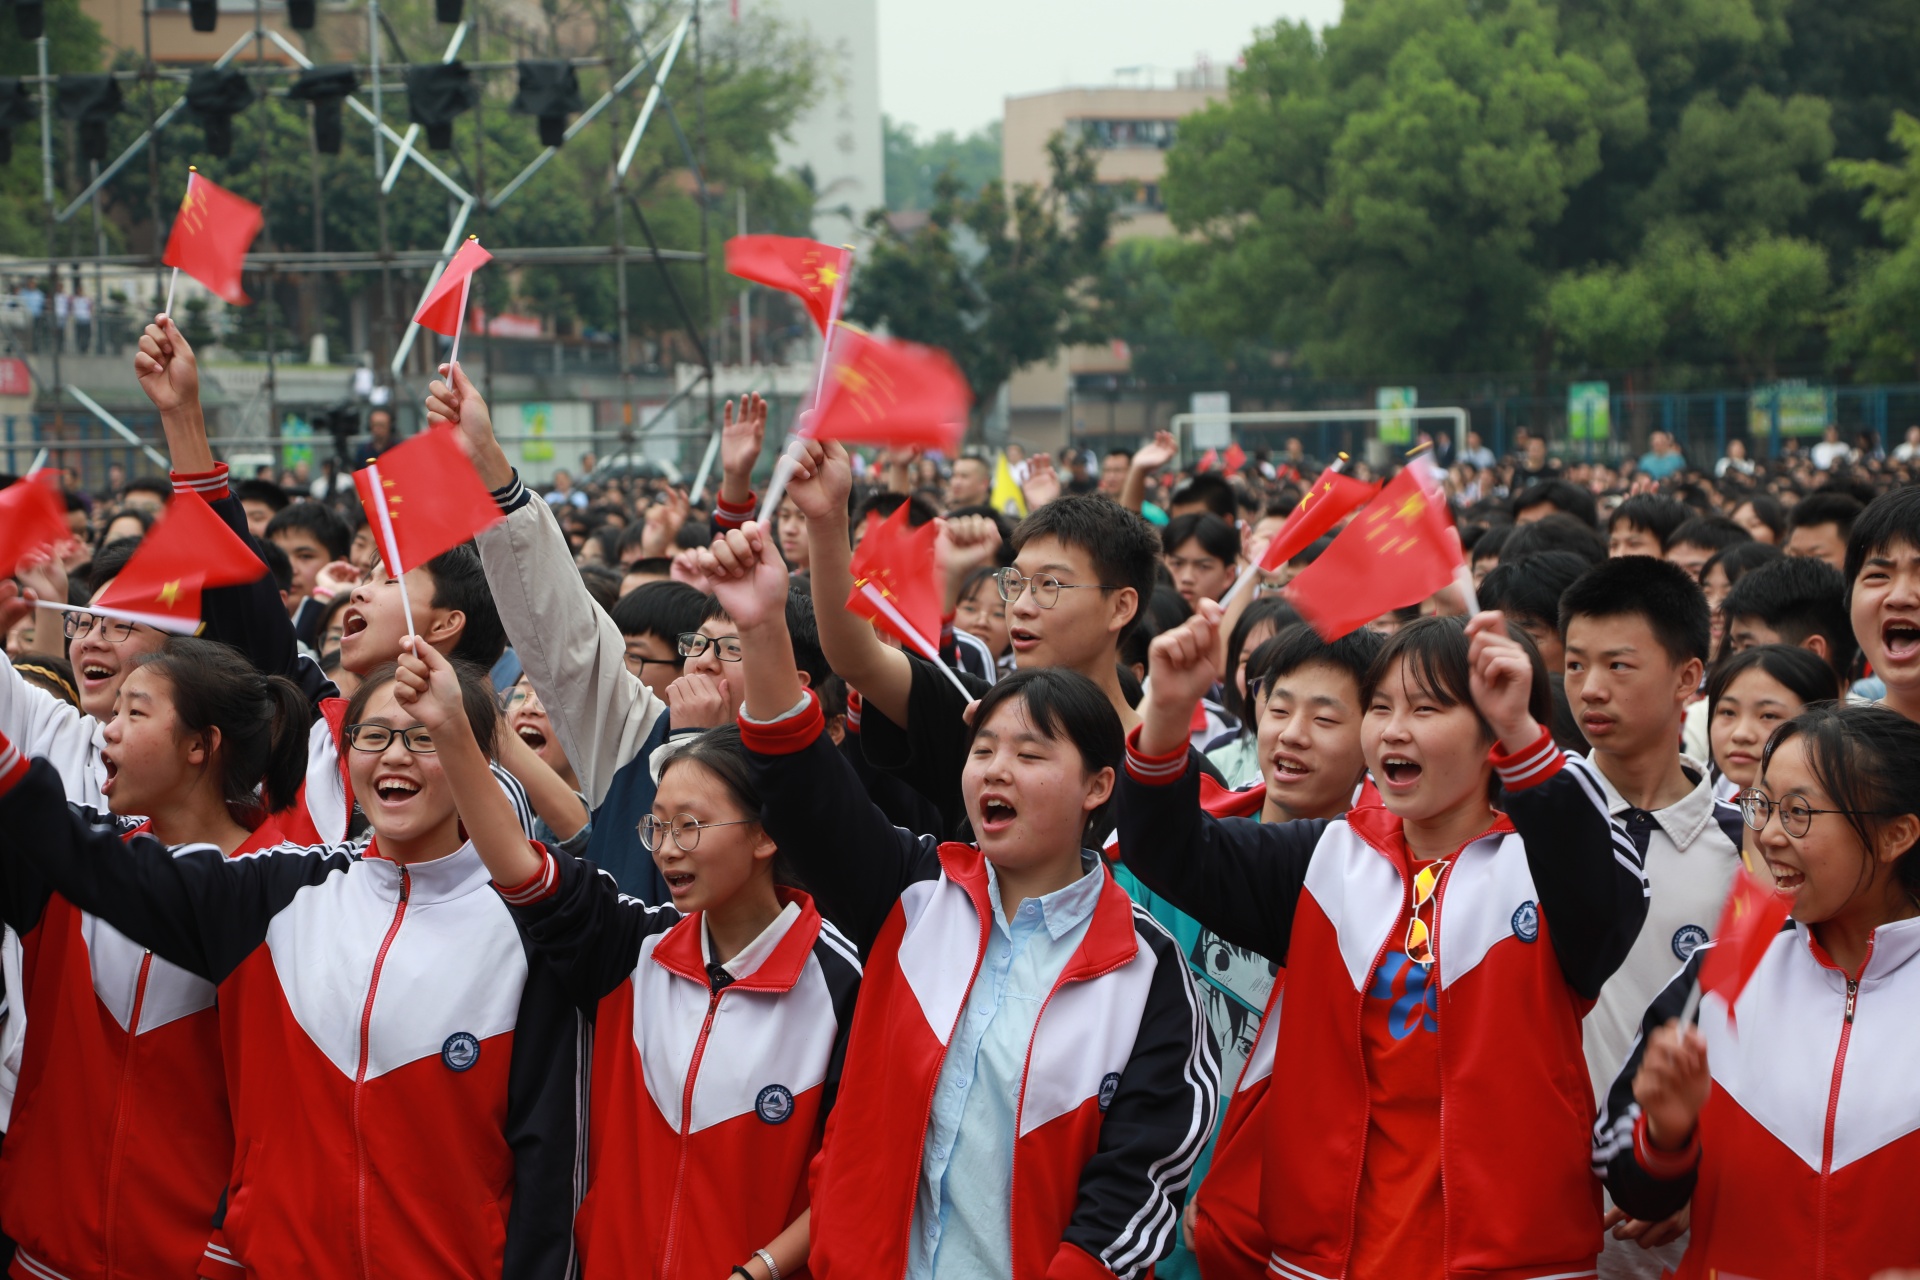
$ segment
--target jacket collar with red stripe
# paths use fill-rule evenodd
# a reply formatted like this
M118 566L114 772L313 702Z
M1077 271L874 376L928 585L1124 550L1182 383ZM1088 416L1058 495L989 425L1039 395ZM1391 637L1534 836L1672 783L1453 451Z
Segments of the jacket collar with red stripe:
M1377 791L1369 784L1363 792L1361 803L1347 813L1346 821L1363 842L1387 858L1404 873L1410 873L1412 865L1417 862L1406 843L1403 819L1391 812L1379 799ZM1465 843L1470 845L1479 840L1513 833L1515 829L1506 814L1495 811L1494 820L1485 831Z
M800 891L781 888L775 890L783 905L790 902L799 906L799 912L786 926L784 934L763 961L750 972L735 979L728 988L782 992L791 990L801 977L820 933L821 919L810 896ZM654 948L652 959L674 973L705 986L709 981L702 945L703 915L695 912L675 925Z
M1134 926L1132 901L1102 864L1103 882L1088 925L1087 932L1060 977L1061 982L1090 978L1112 971L1134 959L1139 945ZM977 847L960 842L940 845L939 858L946 877L969 896L983 925L983 945L992 909L985 858Z

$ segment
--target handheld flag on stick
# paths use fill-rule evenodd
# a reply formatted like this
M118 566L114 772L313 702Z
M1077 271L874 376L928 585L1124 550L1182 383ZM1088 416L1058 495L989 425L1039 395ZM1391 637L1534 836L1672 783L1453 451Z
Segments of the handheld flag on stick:
M852 245L843 245L837 260L826 259L833 251L817 242L779 237L738 237L728 243L728 269L736 275L800 295L823 332L823 344L813 394L800 420L807 424L802 434L812 434L813 421L825 399L827 372L833 355L853 257ZM757 518L762 525L768 525L796 465L790 449L782 449ZM825 313L820 310L821 293L825 294Z
M1744 866L1738 871L1699 974L1700 993L1717 992L1725 1002L1730 1022L1735 1002L1761 962L1791 911L1792 897L1774 892L1772 887Z
M448 364L457 364L459 344L466 314L471 278L476 270L492 260L491 254L482 247L475 236L470 236L460 247L422 302L413 319L420 326L454 339Z
M201 627L201 600L203 589L254 582L268 571L255 552L192 490L178 490L125 566L93 603L81 607L53 601L39 601L41 607L113 617L180 634L196 634Z
M1330 643L1386 612L1415 604L1456 581L1463 564L1462 551L1449 506L1424 458L1415 457L1335 539L1331 546L1287 586L1286 597L1314 630Z
M843 290L849 267L850 251L844 247L838 249L809 239L771 235L733 236L725 245L726 271L744 280L788 292L798 297L823 333L827 332L835 312L835 296Z
M62 503L50 486L30 476L0 490L0 573L9 574L26 558L59 545L70 538Z
M932 520L913 530L908 525L908 504L902 503L886 521L870 514L863 538L855 551L850 568L855 583L845 608L873 623L931 661L970 701L974 697L940 658L937 642L941 630L942 598L938 552L939 528Z
M1378 484L1367 484L1341 474L1347 459L1343 453L1309 490L1267 546L1258 566L1260 572L1274 572L1334 527L1343 517L1369 500L1380 489ZM1231 608L1233 602L1259 575L1249 571L1241 576L1221 602L1223 609Z
M1029 514L1024 494L1013 473L1005 453L1001 451L996 460L989 499L990 504L995 510L1012 517L1023 518Z
M1231 441L1222 458L1226 475L1231 476L1236 475L1245 465L1247 457L1243 448L1237 440Z
M240 286L243 258L264 224L261 208L207 180L194 169L172 227L162 261L175 269L173 281L182 270L230 304L244 304L251 301ZM173 286L170 282L165 314L171 314Z
M404 574L467 540L503 516L455 438L453 428L432 428L382 453L377 461L353 475L360 499L374 527L379 548L390 575L399 580L408 634L416 634Z

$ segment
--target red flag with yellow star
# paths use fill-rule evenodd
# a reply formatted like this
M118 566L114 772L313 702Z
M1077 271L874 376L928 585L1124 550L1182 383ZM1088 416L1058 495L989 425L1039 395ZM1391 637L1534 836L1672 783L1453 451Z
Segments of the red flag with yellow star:
M850 564L855 585L846 606L850 612L862 616L924 656L939 662L937 647L941 632L943 597L937 551L938 526L931 520L915 529L908 526L908 503L903 503L885 521L872 514Z
M965 433L972 398L964 377L945 351L876 336L845 323L836 328L824 394L818 409L801 433L804 437L889 445L898 448L918 446L954 453Z
M1355 480L1330 467L1322 475L1276 533L1261 558L1261 570L1274 572L1326 533L1346 515L1373 497L1380 486Z
M87 608L90 612L129 620L179 634L195 634L200 628L202 589L251 583L268 571L253 550L192 490L179 489L122 570Z
M502 513L459 444L453 427L433 427L380 454L375 462L354 474L355 485L390 574L401 575L467 540L502 517Z
M196 172L190 172L186 190L168 239L162 263L183 271L229 303L244 304L251 301L240 286L243 257L264 225L261 207L209 181Z
M1718 992L1730 1012L1744 987L1760 965L1790 913L1794 898L1776 892L1772 885L1743 865L1736 876L1698 978L1701 993Z
M731 237L725 244L726 270L737 277L794 294L801 300L823 332L827 329L835 292L843 285L848 269L847 252L809 239L774 235L751 235Z
M1424 458L1415 458L1375 497L1316 560L1289 583L1285 595L1304 619L1329 643L1392 610L1418 604L1452 582L1463 563L1462 550L1449 505Z

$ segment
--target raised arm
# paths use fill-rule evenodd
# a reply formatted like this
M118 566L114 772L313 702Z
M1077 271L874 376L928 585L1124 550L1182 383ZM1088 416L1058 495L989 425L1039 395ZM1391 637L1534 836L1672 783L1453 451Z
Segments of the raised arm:
M58 774L45 760L26 761L11 743L0 737L0 827L10 835L2 858L26 860L52 889L170 962L218 984L264 940L271 918L302 888L321 881L344 861L345 853L325 850L228 859L213 845L171 848L143 834L124 839L111 821L90 821L67 805Z
M461 369L452 369L453 386L435 380L426 403L431 421L455 424L470 458L507 517L479 534L475 540L502 624L549 716L562 747L579 778L590 808L603 803L615 773L638 754L666 707L625 665L625 637L593 600L581 580L565 536L550 510L521 484L495 438L487 406Z
M740 634L745 695L741 715L742 738L752 755L763 801L762 820L782 852L797 865L822 912L865 951L871 944L899 896L910 883L938 875L936 841L894 828L871 802L847 763L826 737L818 697L799 683L785 617L786 575L774 546L756 522L718 538L701 556L701 565Z
M1219 606L1203 600L1200 614L1154 640L1150 648L1150 693L1143 722L1129 739L1125 768L1115 786L1119 857L1141 882L1229 942L1285 964L1295 909L1314 850L1328 823L1317 819L1265 825L1242 819L1218 820L1201 810L1199 794L1200 756L1189 747L1187 723L1200 691L1211 685Z
M751 473L763 450L767 409L765 399L748 392L737 405L730 400L724 408L720 457L722 479L714 507L715 531L737 528L754 514L757 497L751 486Z
M1472 693L1477 707L1499 738L1492 760L1503 787L1503 806L1522 840L1563 976L1578 995L1591 1000L1625 959L1646 917L1649 892L1642 856L1609 813L1604 794L1589 762L1559 750L1528 708L1533 661L1507 631L1505 619L1497 612L1481 612L1468 625Z
M871 706L905 729L912 683L911 670L905 654L882 643L868 623L844 608L853 588L847 506L852 480L850 459L839 442L800 441L793 446L797 464L787 492L806 517L809 552L809 576L822 649L833 670Z
M1152 475L1176 456L1178 449L1176 440L1170 432L1161 431L1156 433L1152 441L1134 452L1119 500L1120 505L1136 513L1142 512L1148 482Z

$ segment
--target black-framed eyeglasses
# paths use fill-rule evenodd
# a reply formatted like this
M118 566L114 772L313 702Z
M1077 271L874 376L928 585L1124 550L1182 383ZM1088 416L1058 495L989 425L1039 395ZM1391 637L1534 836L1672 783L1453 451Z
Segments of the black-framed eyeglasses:
M683 658L694 658L705 654L709 648L714 648L720 661L727 662L739 662L743 659L744 651L738 636L710 637L696 632L680 633L677 639L677 650Z
M758 819L750 819L721 822L703 822L683 812L667 822L649 814L640 821L637 828L642 845L651 852L657 850L663 833L670 835L673 842L681 851L691 853L697 849L702 829L750 824Z
M1858 810L1838 808L1818 808L1810 805L1803 795L1790 793L1776 801L1759 788L1746 788L1735 795L1735 803L1739 808L1745 825L1756 832L1764 830L1770 814L1777 812L1783 829L1788 835L1797 838L1806 836L1810 830L1812 817L1818 814L1838 814L1852 816L1897 816L1898 810Z
M1001 568L993 577L1000 598L1009 605L1015 602L1031 586L1035 606L1044 609L1051 609L1057 605L1060 591L1068 589L1118 590L1120 586L1107 584L1075 584L1063 583L1053 574L1036 574L1029 577L1021 575L1016 567Z
M653 658L629 649L625 655L625 660L631 665L642 667L649 665L668 665L677 669L684 667L684 659L678 656L667 658Z
M395 738L399 738L407 750L415 754L433 754L436 750L430 731L421 725L405 729L395 729L385 725L359 723L345 726L344 735L350 748L367 753L384 752Z
M108 643L119 644L128 638L136 625L133 621L98 615L68 612L62 615L63 630L67 639L81 638L97 631L101 639Z

